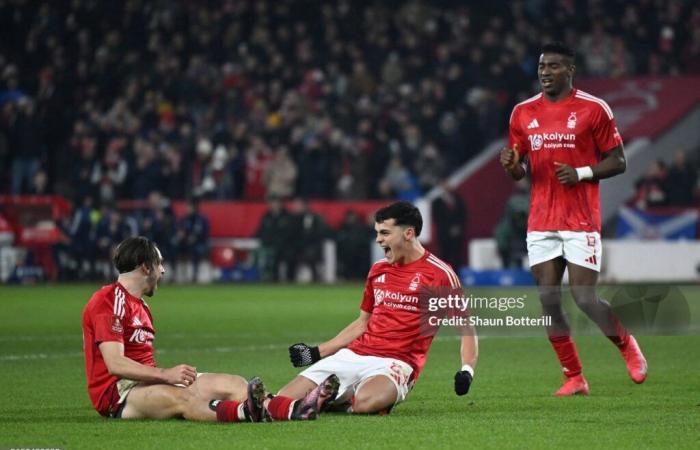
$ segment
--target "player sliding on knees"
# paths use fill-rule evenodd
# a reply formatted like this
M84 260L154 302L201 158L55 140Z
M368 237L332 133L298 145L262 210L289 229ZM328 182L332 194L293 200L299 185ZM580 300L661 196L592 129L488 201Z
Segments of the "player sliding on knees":
M538 287L544 312L552 317L552 325L546 330L565 375L565 382L554 395L561 396L589 393L589 386L582 373L582 366L570 332L570 327L561 305L561 285L564 271L568 270L572 295L577 305L618 348L626 364L629 375L635 383L643 383L647 375L647 363L636 341L613 313L609 304L597 296L596 289L602 258L599 180L615 176L625 171L626 165L622 141L610 108L604 101L572 87L575 70L573 50L560 43L544 45L539 61L538 76L543 92L515 106L511 114L509 146L501 151L500 162L508 174L515 180L525 177L528 165L532 187L527 237L529 263Z
M375 263L368 273L359 316L332 339L317 346L311 346L301 343L293 345L288 349L294 367L312 366L303 371L280 391L280 395L292 398L303 398L330 378L339 384L337 399L322 404L321 408L356 413L374 413L385 414L406 398L424 366L434 333L422 333L419 308L412 309L399 302L387 299L415 297L422 287L462 291L459 280L450 266L423 248L418 239L423 223L419 210L408 202L397 202L380 209L375 216L376 243L385 251L385 258ZM476 335L472 330L462 336L461 349L462 368L455 375L454 386L457 395L465 395L469 390L477 360L478 347Z
M96 291L84 309L82 323L85 361L89 395L95 409L105 417L128 419L156 419L183 418L196 421L257 422L272 420L307 420L316 418L320 407L332 393L327 384L322 384L299 400L290 398L268 396L261 380L256 377L249 382L237 375L214 373L198 373L194 366L183 364L170 368L156 367L153 344L155 333L151 312L142 296L153 296L164 271L161 253L154 243L143 237L125 239L116 249L114 263L119 273L117 281Z

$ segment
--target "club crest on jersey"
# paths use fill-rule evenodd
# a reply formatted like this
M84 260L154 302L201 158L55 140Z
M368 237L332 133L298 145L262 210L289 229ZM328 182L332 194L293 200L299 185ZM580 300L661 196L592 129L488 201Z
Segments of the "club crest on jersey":
M120 317L114 314L111 327L112 332L115 333L122 334L124 330L123 329L123 325L122 325Z
M384 300L385 295L385 291L382 289L374 289L374 305L375 307L381 304Z
M567 123L567 128L572 129L574 129L576 126L576 120L577 122L576 116L576 112L571 112L568 118Z
M409 290L414 291L418 289L420 282L421 273L416 273L412 280L411 281L409 286Z
M541 149L543 144L543 139L541 134L535 134L533 135L529 135L528 137L530 141L532 151L536 151Z

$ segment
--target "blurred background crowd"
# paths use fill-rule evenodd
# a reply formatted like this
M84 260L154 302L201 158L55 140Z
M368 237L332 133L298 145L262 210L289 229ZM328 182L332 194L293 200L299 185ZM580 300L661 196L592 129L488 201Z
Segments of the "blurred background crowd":
M119 3L82 0L54 2L0 0L0 52L2 117L0 191L16 193L58 193L79 203L89 195L97 204L122 199L145 199L154 190L173 200L193 194L205 199L262 199L270 196L316 198L415 198L474 155L485 142L504 134L511 105L532 94L539 46L544 41L560 37L553 30L565 30L564 39L579 50L578 72L583 75L615 77L637 74L700 73L700 5L689 1L601 1L549 0L470 2L336 1L272 0L207 2L127 0Z
M168 207L169 201L195 198L203 200L336 199L415 199L433 188L490 142L506 133L511 106L536 92L536 64L541 43L560 38L579 51L578 74L586 76L674 75L700 73L700 3L681 0L588 0L452 1L342 0L330 2L304 0L144 1L69 0L58 2L0 0L0 194L59 194L75 205L74 215L62 225L68 236L91 236L91 255L98 251L107 234L168 235L167 253L181 251L185 236L194 225L176 221ZM666 167L655 167L639 185L638 202L694 202L698 164L679 155L685 178L680 190ZM126 216L115 208L117 200L142 200L152 211ZM515 201L514 215L523 215L521 202Z

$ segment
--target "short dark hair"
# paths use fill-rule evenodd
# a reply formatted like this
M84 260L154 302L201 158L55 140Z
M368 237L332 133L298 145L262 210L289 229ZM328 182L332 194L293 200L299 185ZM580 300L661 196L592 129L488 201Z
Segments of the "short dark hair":
M419 236L422 229L423 221L420 211L412 203L405 201L399 201L379 209L375 214L375 222L378 223L391 219L395 219L395 224L401 226L410 226L414 228L416 236Z
M139 267L140 265L145 264L149 267L154 267L161 263L161 257L155 243L142 236L130 237L121 242L116 248L113 260L115 267L120 274L132 271Z
M562 55L568 57L571 61L572 64L575 59L575 53L573 49L567 45L562 42L558 41L554 41L543 45L541 53L552 53Z

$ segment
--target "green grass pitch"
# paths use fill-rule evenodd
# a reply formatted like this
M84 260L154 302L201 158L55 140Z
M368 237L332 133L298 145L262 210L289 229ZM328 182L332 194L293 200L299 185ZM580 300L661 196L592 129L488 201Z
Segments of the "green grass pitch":
M409 398L386 417L327 414L314 423L208 424L179 421L124 421L103 419L91 408L85 385L80 322L83 306L96 286L76 285L0 288L0 447L58 447L67 449L260 448L351 449L411 448L700 448L700 339L697 332L676 336L637 336L651 366L647 383L637 386L630 381L617 351L603 336L589 333L576 339L591 389L591 396L559 399L550 395L561 383L558 365L544 334L528 337L486 337L480 344L481 355L472 390L466 397L456 397L451 380L459 366L458 340L447 333L434 342L426 368ZM246 377L261 375L270 389L277 390L297 373L288 361L287 346L300 341L314 344L331 337L357 316L361 285L319 286L214 285L200 286L163 285L149 302L155 319L157 359L161 367L190 362L201 371L238 373ZM685 291L693 316L700 317L700 288L688 287Z

